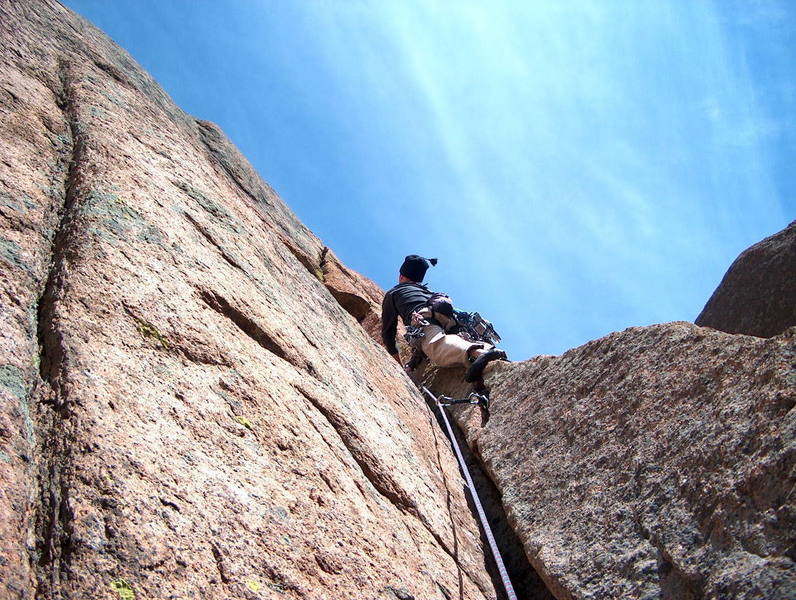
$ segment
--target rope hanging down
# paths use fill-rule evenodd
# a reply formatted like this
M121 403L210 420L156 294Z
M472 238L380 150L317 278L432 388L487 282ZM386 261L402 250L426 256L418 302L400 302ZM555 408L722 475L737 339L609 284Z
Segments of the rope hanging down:
M442 404L427 387L422 386L421 390L432 399L440 413L447 429L447 433L458 460L460 468L464 476L474 504L476 508L481 526L483 530L501 578L508 600L518 600L509 578L495 540L468 469Z

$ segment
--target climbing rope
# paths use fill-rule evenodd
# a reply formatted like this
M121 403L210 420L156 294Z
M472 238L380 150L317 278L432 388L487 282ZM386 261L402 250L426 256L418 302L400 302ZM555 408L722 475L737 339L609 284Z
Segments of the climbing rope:
M475 487L451 426L444 409L445 404L441 403L437 397L424 386L420 387L433 401L440 413L447 429L447 433L458 460L460 468L464 476L479 518L480 523L488 542L505 590L508 600L518 600L515 593L504 564Z

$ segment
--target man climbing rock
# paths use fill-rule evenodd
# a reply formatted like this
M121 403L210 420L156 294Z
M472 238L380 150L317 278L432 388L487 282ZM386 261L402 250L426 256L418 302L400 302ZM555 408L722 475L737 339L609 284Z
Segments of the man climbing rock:
M489 362L500 359L506 360L506 353L484 342L473 342L451 332L456 325L451 299L443 294L431 292L422 282L429 266L436 265L437 259L427 259L417 255L408 255L400 267L398 283L385 294L382 307L382 336L385 347L395 360L401 363L396 344L397 320L399 316L408 329L408 340L414 349L422 351L432 363L442 367L461 365L469 368L464 380L482 385L483 370ZM415 361L410 361L405 367L409 372L416 367Z

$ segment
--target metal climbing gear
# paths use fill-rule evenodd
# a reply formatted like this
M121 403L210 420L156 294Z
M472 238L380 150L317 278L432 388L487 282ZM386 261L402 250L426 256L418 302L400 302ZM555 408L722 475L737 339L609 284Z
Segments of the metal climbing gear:
M454 399L450 397L442 395L439 396L440 406L448 406L462 404L475 404L481 406L487 411L489 407L489 400L487 394L480 394L476 392L471 392L467 397L460 399Z
M412 349L420 348L422 343L422 338L425 337L425 334L422 327L412 326L411 325L407 327L404 337L407 342Z
M495 539L488 522L474 484L446 414L444 406L437 397L424 386L421 386L422 391L429 396L436 406L447 429L447 433L458 460L460 468L470 491L471 497L476 508L481 526L488 543L502 581L508 600L518 600L515 593L496 543Z
M465 334L475 341L484 341L494 346L500 344L501 338L494 328L492 323L483 318L477 311L472 313L456 310L454 310L454 317L458 325L458 331L454 331L460 335Z
M403 336L411 348L416 349L420 349L422 345L422 340L425 336L424 327L430 324L418 311L414 311L411 316L411 320L410 325L407 326L405 335Z

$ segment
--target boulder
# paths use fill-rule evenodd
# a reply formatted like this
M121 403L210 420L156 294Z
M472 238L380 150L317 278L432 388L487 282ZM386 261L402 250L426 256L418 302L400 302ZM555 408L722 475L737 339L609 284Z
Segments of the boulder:
M769 339L723 333L686 323L671 323L617 332L555 357L540 357L520 363L497 363L485 378L492 391L490 413L475 407L451 408L468 440L500 492L510 521L534 567L558 599L642 598L646 599L747 598L787 599L796 597L796 507L794 503L796 469L796 328ZM441 378L435 388L459 387Z
M478 526L470 513L456 461L421 397L403 372L362 328L378 308L376 286L344 268L315 236L306 229L214 125L183 113L132 59L101 32L55 1L0 2L0 260L2 264L0 386L0 598L250 598L485 599L497 594L486 567Z
M746 250L735 260L696 320L697 325L709 327L730 333L737 333L765 337L777 335L796 324L796 220L785 229L765 239Z

